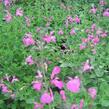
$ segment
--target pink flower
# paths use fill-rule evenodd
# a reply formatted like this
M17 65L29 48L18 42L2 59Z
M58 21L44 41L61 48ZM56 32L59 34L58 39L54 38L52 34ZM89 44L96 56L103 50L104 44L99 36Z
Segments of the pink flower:
M55 44L56 40L56 37L54 35L54 31L52 31L51 30L50 35L47 35L43 36L42 40L43 38L43 42L44 41L47 43L54 42Z
M46 27L49 27L51 23L49 21L46 23Z
M70 16L67 17L67 18L70 23L73 23L74 21L74 19Z
M10 75L9 77L6 73L4 79L8 81L9 81Z
M91 86L88 90L88 92L92 99L95 99L96 97L97 92L96 88L92 87Z
M54 35L54 31L51 31L50 34L50 36Z
M11 83L13 83L17 81L19 81L19 79L14 76L13 77L11 81Z
M4 93L8 93L9 91L7 86L3 84L2 87L2 92Z
M46 43L50 43L51 41L51 37L47 35L46 34L43 38L43 39Z
M43 104L42 104L35 102L34 105L34 109L43 109Z
M93 32L96 28L96 24L92 24L91 28Z
M80 104L80 108L78 109L83 109L84 103L84 99L81 99Z
M80 50L82 50L86 48L86 43L82 43L81 45L80 43Z
M4 18L7 23L8 23L12 20L12 16L10 12L8 11L6 11L7 13L5 17Z
M36 30L37 33L40 32L41 28L39 27L37 27Z
M104 0L100 0L99 4L102 6L106 5L107 4Z
M32 56L31 55L26 58L26 63L30 65L34 64L34 62Z
M55 75L59 74L61 70L61 69L59 66L55 66L52 71L51 78L52 80L55 76Z
M35 77L38 78L42 78L43 77L42 72L41 73L38 69L37 74Z
M89 62L89 60L88 60L84 63L83 70L85 72L90 71L92 68Z
M97 8L96 7L92 7L90 10L91 13L96 14L97 10Z
M56 42L56 37L55 36L51 36L51 42L57 43Z
M37 81L36 81L34 82L33 83L33 89L35 89L37 91L41 91L42 87L42 83Z
M70 32L70 35L75 35L76 33L74 28L72 28Z
M101 35L102 39L103 38L107 37L107 33L106 32L102 32Z
M78 93L80 91L80 87L81 83L79 78L78 77L76 78L72 78L68 81L66 85L68 90L74 93Z
M17 8L16 11L16 16L23 16L23 10L21 8Z
M61 28L58 32L59 35L63 35L64 33L62 29Z
M29 17L25 16L25 20L27 27L30 27L31 21Z
M60 80L57 79L59 78L54 78L56 79L51 80L51 84L52 84L56 87L60 89L62 89L64 85L64 83Z
M99 43L100 39L97 37L95 37L92 41L95 45Z
M82 43L87 43L88 41L88 39L86 38L82 38Z
M90 35L88 35L88 41L91 41L94 37L94 35L92 34Z
M24 45L27 47L31 45L34 45L35 43L34 39L32 38L32 34L30 33L28 33L24 36L23 41Z
M78 105L76 104L72 104L71 109L79 109Z
M46 92L45 92L42 94L40 99L41 103L46 104L50 104L53 100L53 94L51 89L50 88L50 93Z
M97 35L101 35L102 33L102 29L98 29L96 32Z
M90 29L86 29L85 32L88 33L90 32Z
M4 0L4 4L5 6L9 6L10 4L10 0Z
M107 9L103 12L103 16L109 17L109 8Z
M75 18L75 22L78 23L82 22L81 21L79 17L77 15Z
M60 92L61 99L64 101L66 101L66 97L65 92L66 91L62 90Z
M56 37L54 35L54 31L52 31L50 32L51 42L55 42L54 43L56 42Z
M1 88L5 85L3 83L0 83L0 88Z

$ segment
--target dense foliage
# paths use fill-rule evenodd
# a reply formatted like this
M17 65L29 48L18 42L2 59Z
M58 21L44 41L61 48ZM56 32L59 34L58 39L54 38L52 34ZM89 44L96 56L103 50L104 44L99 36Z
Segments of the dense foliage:
M109 109L109 44L109 0L0 0L0 109L65 109Z

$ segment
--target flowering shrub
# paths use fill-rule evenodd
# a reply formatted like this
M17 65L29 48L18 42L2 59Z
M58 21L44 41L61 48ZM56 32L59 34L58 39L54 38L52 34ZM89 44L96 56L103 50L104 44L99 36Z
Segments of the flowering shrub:
M93 0L93 2L86 0L77 1L67 0L47 0L43 1L39 0L20 0L22 1L16 0L2 0L0 3L0 49L0 109L108 109L109 107L109 86L108 88L109 82L108 81L109 77L108 72L109 74L109 49L108 51L109 42L108 44L109 38L109 25L108 27L109 19L109 0Z

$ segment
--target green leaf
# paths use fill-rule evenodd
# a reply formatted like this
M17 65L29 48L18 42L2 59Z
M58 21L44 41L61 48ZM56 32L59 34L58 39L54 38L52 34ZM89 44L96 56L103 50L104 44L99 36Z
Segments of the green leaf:
M104 70L99 68L95 69L95 72L98 77L102 77L104 74Z
M104 106L108 107L109 105L109 100L102 100L102 104L101 102L102 106Z
M35 100L31 98L29 99L27 99L26 102L28 104L33 104Z
M66 63L63 63L59 66L62 67L73 67L73 65L74 64L70 63L64 62Z

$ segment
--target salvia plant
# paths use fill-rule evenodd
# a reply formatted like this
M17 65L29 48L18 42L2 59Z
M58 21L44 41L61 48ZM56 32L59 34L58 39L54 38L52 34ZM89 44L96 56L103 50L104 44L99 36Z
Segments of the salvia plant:
M108 33L109 27L108 25L109 21L109 0L95 0L91 1L85 0L74 0L76 1L68 0L27 0L0 0L0 61L0 109L109 109L109 83L108 81L109 77L108 72L109 74L109 42L109 31Z

